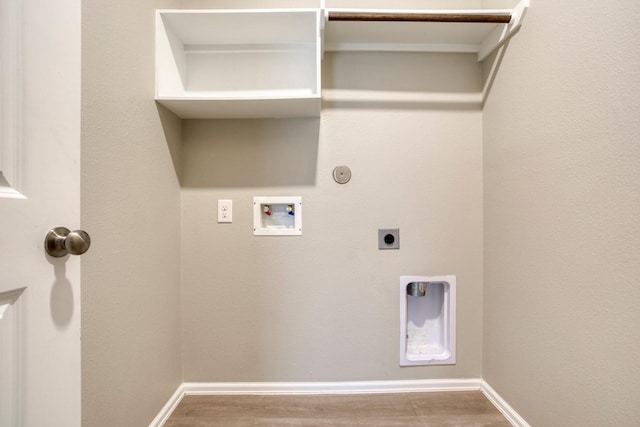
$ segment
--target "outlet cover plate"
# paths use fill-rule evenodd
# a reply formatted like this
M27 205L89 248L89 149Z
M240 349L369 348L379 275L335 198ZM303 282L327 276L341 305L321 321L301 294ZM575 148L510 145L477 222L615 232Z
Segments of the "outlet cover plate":
M382 250L393 249L400 249L399 243L400 243L399 229L397 228L395 229L378 229L378 249Z

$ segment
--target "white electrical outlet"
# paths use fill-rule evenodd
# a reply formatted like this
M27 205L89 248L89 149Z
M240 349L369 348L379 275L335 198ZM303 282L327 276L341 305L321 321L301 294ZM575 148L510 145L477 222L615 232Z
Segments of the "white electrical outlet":
M218 200L218 223L232 223L232 200Z

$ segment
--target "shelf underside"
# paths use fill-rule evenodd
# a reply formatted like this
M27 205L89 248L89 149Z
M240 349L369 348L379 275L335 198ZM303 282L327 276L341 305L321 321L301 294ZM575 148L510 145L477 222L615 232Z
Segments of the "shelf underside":
M182 119L199 119L218 118L222 119L233 118L274 118L297 117L320 117L321 101L320 96L296 97L277 97L273 95L263 94L259 96L240 98L225 96L219 93L214 95L191 96L187 94L181 98L160 97L155 99Z

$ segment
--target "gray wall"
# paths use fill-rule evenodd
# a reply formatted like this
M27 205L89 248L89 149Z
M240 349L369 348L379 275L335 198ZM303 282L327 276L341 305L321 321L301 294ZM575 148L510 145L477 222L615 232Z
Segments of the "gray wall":
M565 2L535 1L520 32L509 45L484 112L485 292L484 353L483 376L532 426L569 426L640 425L638 393L640 386L640 285L640 180L640 28L637 24L640 12L637 2Z
M183 353L185 381L327 381L480 377L482 340L482 192L481 113L478 106L445 102L453 96L476 98L481 89L481 71L474 55L370 54L325 54L323 88L335 96L324 105L321 119L261 120L195 120L183 122L182 256L183 276ZM458 364L453 366L399 368L399 275L431 275L456 274L458 279ZM300 195L303 201L303 235L298 237L258 237L252 235L252 196ZM400 251L377 250L377 228L400 228ZM216 200L230 198L234 203L234 223L216 224ZM347 164L353 171L352 181L342 186L332 180L332 169ZM422 101L410 101L416 93L424 95ZM361 101L354 101L353 93L357 93Z
M180 139L180 122L168 112L158 112L154 100L154 8L172 6L170 2L116 0L107 2L88 0L82 2L82 225L92 236L92 248L82 259L82 424L88 426L144 426L150 422L181 382L180 255L180 190L169 148L179 157L179 145L171 145Z

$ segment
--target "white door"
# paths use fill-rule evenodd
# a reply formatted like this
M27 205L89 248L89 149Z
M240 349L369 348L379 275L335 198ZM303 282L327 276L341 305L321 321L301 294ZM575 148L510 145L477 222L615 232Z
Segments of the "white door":
M0 349L0 426L58 426L71 427L80 425L80 257L70 255L56 259L45 254L44 239L49 228L60 226L80 229L80 0L0 0L0 173Z

